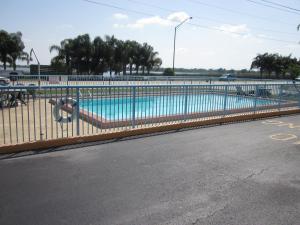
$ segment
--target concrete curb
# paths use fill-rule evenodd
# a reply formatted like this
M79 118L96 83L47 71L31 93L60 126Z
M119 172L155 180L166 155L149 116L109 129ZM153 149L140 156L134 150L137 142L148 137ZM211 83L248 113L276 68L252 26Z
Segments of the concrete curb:
M268 112L255 114L243 115L239 115L208 120L181 123L179 124L173 124L154 127L137 129L104 134L100 134L89 136L84 136L65 138L50 140L32 142L12 145L8 145L0 146L0 154L5 154L16 153L26 151L37 151L52 148L83 143L101 141L124 138L133 136L149 134L183 129L203 126L220 124L227 123L231 123L258 119L272 117L284 115L288 115L300 113L300 109L294 109L290 110L273 112Z

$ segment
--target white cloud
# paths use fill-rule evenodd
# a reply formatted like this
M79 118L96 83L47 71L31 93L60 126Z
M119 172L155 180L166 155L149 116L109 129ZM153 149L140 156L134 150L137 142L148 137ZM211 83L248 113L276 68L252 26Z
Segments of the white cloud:
M124 28L125 26L121 24L116 23L112 25L114 26L112 27L117 28Z
M56 27L56 28L60 30L69 30L74 28L73 25L69 24L61 24Z
M177 22L181 22L186 19L190 17L186 12L176 12L171 14L166 18L170 21Z
M164 19L159 16L153 16L155 17L151 17L139 19L133 23L126 25L130 28L143 28L147 25L155 25L166 26L170 26L172 24L170 20Z
M120 13L115 13L114 15L113 13L113 17L116 19L121 20L125 20L129 18L128 15Z
M145 27L146 26L151 25L168 26L172 26L176 23L180 22L190 17L187 13L183 12L175 12L165 17L167 18L163 18L159 16L148 17L142 18L137 20L132 23L124 24L113 24L114 28L124 28L141 29Z
M224 24L216 28L221 30L225 32L226 33L230 34L235 37L241 36L242 35L244 37L248 37L250 34L250 30L247 26L246 24L234 25Z

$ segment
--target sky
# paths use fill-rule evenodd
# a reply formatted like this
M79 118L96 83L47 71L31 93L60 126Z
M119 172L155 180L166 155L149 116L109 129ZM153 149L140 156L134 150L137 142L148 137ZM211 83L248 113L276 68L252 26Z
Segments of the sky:
M300 58L300 30L298 33L296 27L300 22L300 11L288 11L280 10L274 4L272 8L260 4L268 4L262 0L143 0L28 0L24 1L18 0L0 0L1 7L0 12L0 28L10 32L22 31L27 53L33 47L42 65L49 64L51 59L56 53L49 53L49 45L59 44L62 39L73 38L80 34L88 33L92 39L97 36L112 35L119 39L126 40L136 40L141 43L146 42L154 47L163 61L163 67L172 67L174 27L183 20L191 16L194 18L178 28L176 44L176 58L175 67L188 68L206 68L249 69L253 58L259 53L278 53L284 55L290 55ZM270 0L270 1L298 9L300 9L300 0Z

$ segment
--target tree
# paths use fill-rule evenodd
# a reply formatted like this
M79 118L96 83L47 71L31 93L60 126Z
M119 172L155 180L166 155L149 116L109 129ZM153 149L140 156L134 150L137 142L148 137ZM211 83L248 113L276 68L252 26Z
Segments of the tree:
M263 73L265 70L265 61L264 63L265 58L265 54L268 54L266 53L262 55L260 54L258 54L254 59L251 65L251 69L257 68L257 70L258 68L260 72L260 76L261 80L263 77Z
M62 41L61 40L60 46L56 45L54 45L50 46L50 53L54 51L56 51L58 52L58 56L55 57L51 60L55 63L59 62L65 64L66 72L68 74L72 74L71 55L72 43L72 39L66 39Z
M90 74L90 67L92 52L92 46L89 35L87 34L82 34L84 35L79 35L74 39L72 40L71 51L70 51L72 67L75 68L77 74Z
M29 56L25 51L24 53L25 46L22 40L22 33L20 32L13 33L9 33L3 30L0 30L0 60L3 64L4 70L6 70L7 63L9 63L13 68L13 70L16 70L16 66L17 60L24 60L29 61Z
M296 64L291 64L288 69L288 73L289 72L292 79L294 79L300 76L300 66Z
M12 44L9 53L10 58L11 56L11 64L13 68L13 70L16 70L16 62L18 59L24 61L29 61L29 57L28 53L24 52L25 45L24 44L22 40L22 33L20 32L16 32L18 33L11 33L10 36Z
M136 74L140 73L139 72L139 69L142 63L143 52L142 45L138 43L137 47L136 45L135 54L133 60L135 66Z
M6 66L8 61L9 61L9 57L10 49L12 45L11 39L9 35L6 31L2 30L0 30L0 59L3 64L4 70L6 70Z
M106 44L101 37L97 37L93 40L92 47L92 53L91 66L91 70L92 70L94 74L103 74L107 69L107 64L105 60L105 52Z
M123 75L126 75L127 64L129 64L129 47L128 42L125 42L121 40L117 40L116 42L115 55L115 71L118 73L123 72Z
M147 72L148 76L150 74L150 70L154 69L152 68L157 68L157 69L161 66L162 62L161 58L158 57L158 52L151 52L147 62L146 69L147 67Z
M108 65L110 74L111 76L115 65L115 52L117 39L113 36L110 36L106 35L105 38L106 46L105 55L105 59Z
M163 75L167 76L171 76L175 75L175 74L172 68L166 68L163 73Z
M291 55L285 56L284 56L277 54L273 54L266 53L262 54L258 54L256 58L253 61L251 65L251 69L256 68L260 69L261 77L262 79L263 72L267 72L269 78L271 78L271 74L274 72L276 76L277 79L281 77L285 78L286 73L289 72L289 69L291 65L295 65L299 64L298 60L296 58L292 58Z
M72 74L72 72L76 72L78 74L101 74L107 71L112 75L112 72L119 75L122 71L125 76L127 72L127 67L129 64L130 75L135 67L137 75L141 66L144 75L146 69L149 75L151 69L159 67L162 63L161 59L158 57L158 53L154 51L154 48L150 45L146 43L142 45L135 41L128 40L126 41L119 40L112 36L105 36L104 39L97 37L92 41L87 33L83 35L80 35L72 39L66 39L61 42L60 45L54 45L50 46L50 52L56 51L57 55L52 58L51 63L52 67L61 69L64 68L67 73Z
M126 44L128 47L128 60L130 75L132 75L133 66L134 64L137 60L136 61L137 56L137 52L140 44L138 42L134 41L127 40L126 43Z

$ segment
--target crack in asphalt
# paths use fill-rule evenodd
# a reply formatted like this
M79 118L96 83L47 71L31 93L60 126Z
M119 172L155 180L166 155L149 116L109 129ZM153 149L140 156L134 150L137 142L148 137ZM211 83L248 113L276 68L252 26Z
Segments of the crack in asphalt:
M232 188L238 185L238 184L241 180L242 182L246 180L250 179L256 176L258 176L262 174L270 168L264 168L257 172L254 172L243 178L235 177L237 179L229 185L231 189ZM192 225L197 225L200 221L200 219L204 219L205 220L209 218L214 217L215 214L225 209L230 203L230 201L227 201L224 205L224 206L220 208L213 211L212 213L208 214L204 217L199 218L195 220L195 221L190 224Z

